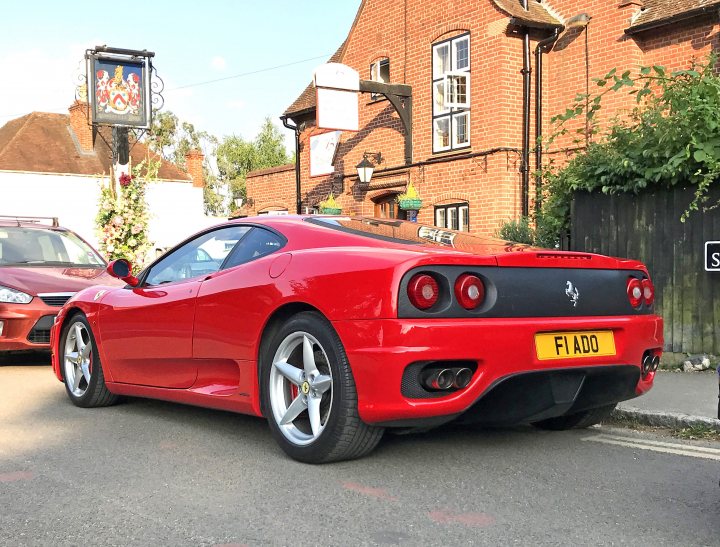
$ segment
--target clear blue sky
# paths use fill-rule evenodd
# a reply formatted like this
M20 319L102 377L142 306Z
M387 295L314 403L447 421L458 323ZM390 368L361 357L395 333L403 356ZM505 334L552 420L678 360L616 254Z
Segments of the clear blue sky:
M311 81L313 69L332 55L346 37L361 0L251 0L187 2L181 0L116 3L80 1L25 1L3 2L0 38L0 124L33 111L66 113L74 98L75 77L85 69L81 64L85 50L99 45L155 51L154 65L165 84L165 110L173 111L181 119L221 138L233 134L249 139L254 138L267 115L282 129L278 118Z

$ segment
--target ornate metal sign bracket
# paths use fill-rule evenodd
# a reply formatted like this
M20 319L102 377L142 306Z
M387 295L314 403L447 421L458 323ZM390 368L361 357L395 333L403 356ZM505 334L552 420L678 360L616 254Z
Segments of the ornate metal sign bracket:
M154 52L110 47L103 45L85 51L86 76L77 87L76 99L88 101L88 121L93 127L93 137L98 133L98 126L111 126L113 138L112 146L113 162L123 165L128 164L130 147L128 137L129 130L133 132L135 143L147 131L151 128L153 112L162 108L164 101L162 94L164 84L152 63Z

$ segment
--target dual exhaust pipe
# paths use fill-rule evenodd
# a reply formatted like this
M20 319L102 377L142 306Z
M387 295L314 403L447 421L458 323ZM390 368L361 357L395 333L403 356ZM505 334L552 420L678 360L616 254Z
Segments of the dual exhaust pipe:
M641 370L643 378L648 375L648 374L657 370L660 361L660 357L656 355L654 356L648 353L643 358L641 365Z
M468 386L472 378L473 372L470 368L463 367L461 368L435 368L426 370L423 376L422 383L425 388L435 391L445 391L453 388L458 389L462 389Z

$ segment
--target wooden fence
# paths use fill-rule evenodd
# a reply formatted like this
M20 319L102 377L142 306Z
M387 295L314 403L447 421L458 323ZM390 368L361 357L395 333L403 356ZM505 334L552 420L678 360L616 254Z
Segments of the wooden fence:
M647 265L656 288L656 309L665 321L665 352L720 355L720 272L705 272L705 241L720 241L720 207L692 213L684 224L679 220L693 198L694 188L648 192L637 195L605 195L601 193L576 193L571 212L570 249L638 259ZM720 188L716 186L711 189L708 206L720 202Z

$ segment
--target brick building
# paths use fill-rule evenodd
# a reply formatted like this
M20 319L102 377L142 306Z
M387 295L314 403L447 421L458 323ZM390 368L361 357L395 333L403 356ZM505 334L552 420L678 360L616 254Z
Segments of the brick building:
M363 0L347 38L329 62L339 62L358 70L362 79L409 85L412 89L412 160L406 163L404 152L405 135L398 112L384 96L359 93L359 131L340 133L331 169L318 169L312 149L318 140L333 143L334 136L316 126L316 91L310 84L281 117L287 126L296 127L301 212L311 212L332 191L345 214L403 218L405 213L397 208L396 197L412 182L424 202L417 218L420 222L492 236L502 222L533 210L535 193L534 172L538 161L547 161L548 155L565 153L561 148L536 157L537 136L550 131L549 117L565 110L577 94L594 90L593 78L605 75L611 68L634 69L642 65L661 64L671 69L686 68L693 59L701 59L718 48L720 0L525 0L478 0L459 2L450 0ZM248 214L296 210L296 170L291 166L248 174ZM369 185L359 182L356 167L367 152L382 154ZM618 94L603 100L602 116L610 116L633 105L631 96Z

